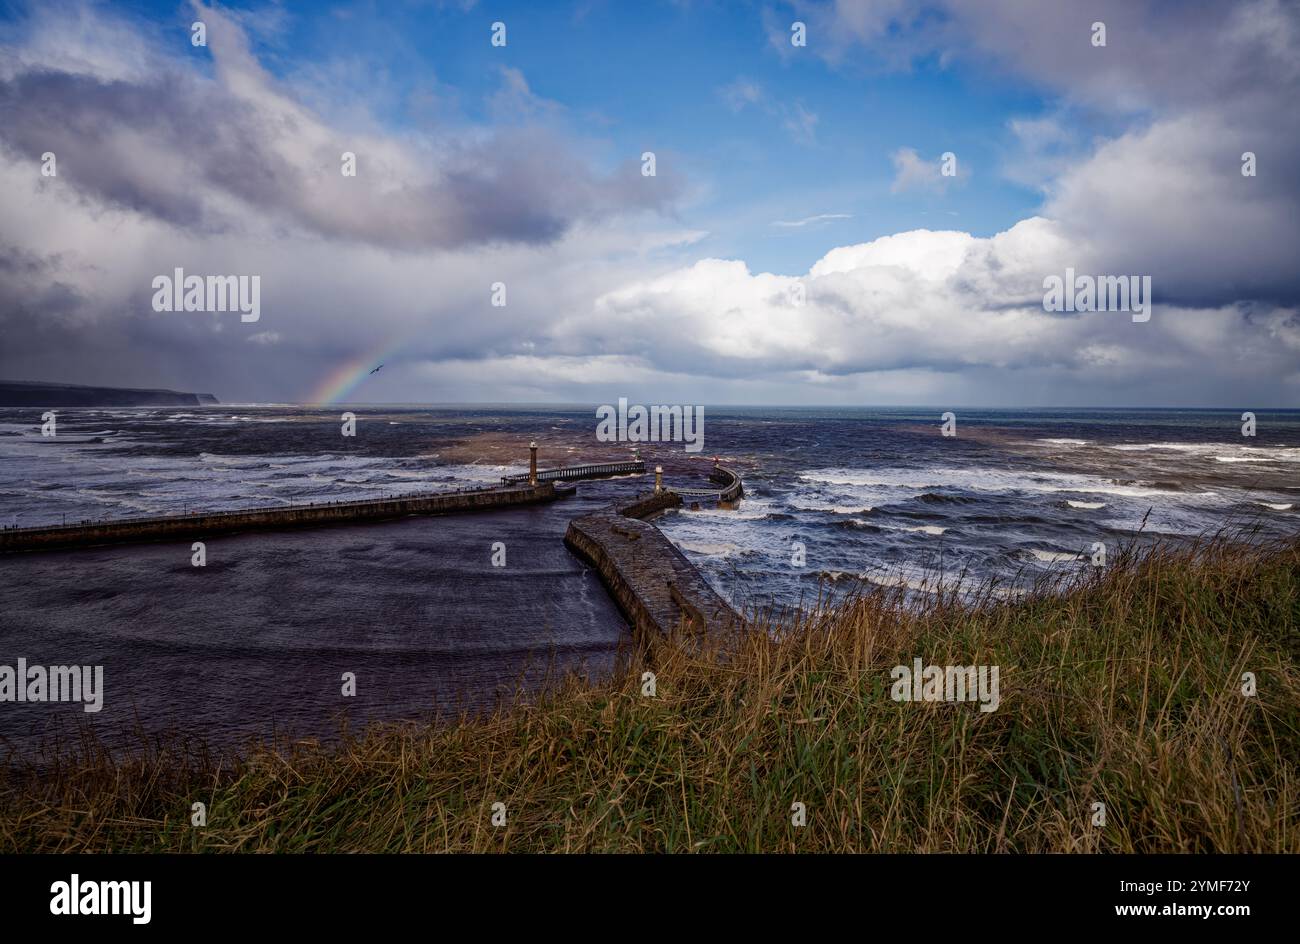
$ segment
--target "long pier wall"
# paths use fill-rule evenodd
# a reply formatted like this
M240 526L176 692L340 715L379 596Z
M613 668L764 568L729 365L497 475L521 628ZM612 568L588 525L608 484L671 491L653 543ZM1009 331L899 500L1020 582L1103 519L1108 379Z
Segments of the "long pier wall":
M695 635L717 635L740 622L740 617L710 585L689 560L653 524L642 519L660 511L682 505L682 498L670 490L643 496L630 503L572 520L568 527L564 541L569 548L592 565L630 623L637 638L642 641L680 631Z
M176 516L125 519L88 524L0 530L0 553L145 541L202 539L218 534L244 531L341 524L403 517L410 515L435 515L509 507L551 501L562 494L551 481L537 485L420 495L399 498L255 509Z

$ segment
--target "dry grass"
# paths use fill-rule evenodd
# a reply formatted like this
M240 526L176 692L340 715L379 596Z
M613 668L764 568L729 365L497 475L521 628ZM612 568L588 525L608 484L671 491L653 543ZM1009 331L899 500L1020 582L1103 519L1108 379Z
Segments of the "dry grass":
M760 851L1179 852L1300 851L1300 545L1260 549L1218 541L1190 550L1128 551L1075 585L1017 602L966 603L945 594L918 611L886 590L731 641L725 655L671 639L657 644L617 679L596 687L573 682L487 717L447 724L373 729L334 746L255 752L234 766L170 748L125 761L88 750L39 777L11 770L0 789L0 849L7 851ZM1000 665L1001 706L987 714L974 704L902 703L889 699L889 670L918 656L928 664ZM657 673L657 696L642 697L639 677L648 665ZM190 827L190 808L196 800L208 805L207 827ZM1241 675L1249 670L1259 679L1255 698L1241 694ZM807 804L807 826L790 824L794 801ZM507 825L491 826L491 804L506 803ZM1106 805L1106 826L1091 825L1094 802Z

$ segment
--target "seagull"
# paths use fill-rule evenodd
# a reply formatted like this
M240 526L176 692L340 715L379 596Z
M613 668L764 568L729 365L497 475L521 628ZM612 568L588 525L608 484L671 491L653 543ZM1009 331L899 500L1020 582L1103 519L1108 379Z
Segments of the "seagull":
M369 374L372 375L380 370L384 365L381 363L380 365L370 371Z

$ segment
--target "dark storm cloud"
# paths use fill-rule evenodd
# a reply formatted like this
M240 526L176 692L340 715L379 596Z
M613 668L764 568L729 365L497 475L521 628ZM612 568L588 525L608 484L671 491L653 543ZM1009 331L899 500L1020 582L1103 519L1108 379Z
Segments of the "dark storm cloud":
M15 347L30 339L33 327L47 328L55 324L66 324L86 306L87 298L73 285L78 275L67 263L62 254L41 255L19 247L0 247L0 336L4 337L8 346Z
M107 81L91 75L32 70L0 82L0 144L35 165L47 150L57 155L60 178L91 201L143 214L168 224L218 233L243 225L245 213L296 227L318 236L402 249L453 248L497 242L542 243L554 241L575 223L631 210L664 208L677 194L667 177L642 178L631 160L606 175L594 170L554 131L544 127L516 127L437 143L358 140L324 126L316 117L269 91L255 95L232 93L224 84L177 71L142 79ZM342 152L356 153L357 177L340 174Z
M46 151L54 153L62 179L70 181L86 196L115 208L133 210L172 224L188 226L202 225L204 216L200 192L153 176L128 154L123 154L111 140L126 131L156 143L157 153L168 153L179 143L196 139L206 148L222 143L209 141L202 100L185 96L184 86L190 85L181 76L161 77L148 83L105 81L89 76L54 72L30 72L0 83L0 142L35 165Z

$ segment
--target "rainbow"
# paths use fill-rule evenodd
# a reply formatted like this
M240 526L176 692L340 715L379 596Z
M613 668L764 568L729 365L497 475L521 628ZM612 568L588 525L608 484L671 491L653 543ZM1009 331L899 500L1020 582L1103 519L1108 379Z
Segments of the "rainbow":
M367 378L372 370L394 354L401 344L386 342L374 350L357 358L352 359L330 371L312 390L305 401L308 405L319 406L326 406L345 401Z

